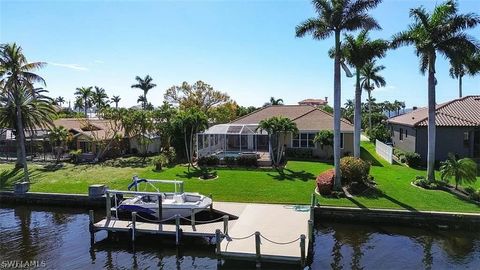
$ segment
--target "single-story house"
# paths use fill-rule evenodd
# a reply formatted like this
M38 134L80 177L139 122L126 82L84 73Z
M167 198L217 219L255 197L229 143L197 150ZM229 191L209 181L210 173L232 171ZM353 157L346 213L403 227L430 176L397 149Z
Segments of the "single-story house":
M448 153L457 154L460 158L467 157L480 159L480 96L468 96L437 105L436 110L436 155L435 159L438 161L444 160L448 157ZM391 130L391 137L393 146L405 151L417 152L425 163L427 158L428 138L428 108L419 108L408 113L389 119L388 123Z
M260 121L276 116L282 116L290 119L296 124L299 131L298 134L287 134L286 139L280 138L280 145L285 145L287 149L312 149L312 153L314 157L325 158L329 158L333 155L333 151L332 147L322 147L313 142L315 135L322 130L333 130L333 115L315 107L306 105L273 105L261 108L251 113L237 119L227 124L221 124L212 126L204 132L197 135L197 152L199 157L212 155L227 156L233 156L245 153L256 153L261 159L270 159L269 154L269 140L268 135L265 131L258 129ZM341 147L342 155L347 155L353 153L353 125L343 118L341 124Z
M318 106L324 106L328 104L328 97L325 97L325 99L312 99L314 98L305 99L301 101L298 102L298 105Z

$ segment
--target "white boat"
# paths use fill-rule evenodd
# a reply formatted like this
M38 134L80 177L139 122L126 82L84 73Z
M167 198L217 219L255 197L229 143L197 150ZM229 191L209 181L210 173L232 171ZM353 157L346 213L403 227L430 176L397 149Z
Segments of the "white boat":
M157 192L153 193L136 195L134 197L126 199L120 202L116 208L118 211L129 212L136 212L139 214L149 216L158 219L159 217L159 205L158 198L161 198L161 206L162 210L160 219L163 220L172 218L176 215L188 218L194 213L198 213L209 208L212 203L212 199L208 197L198 193L183 192L183 182L181 181L158 180L140 179L134 177L133 182L128 188L134 187L138 191L138 183L145 183L150 185L155 188ZM175 185L175 192L161 192L151 183L169 183ZM177 193L177 186L180 185L180 189Z

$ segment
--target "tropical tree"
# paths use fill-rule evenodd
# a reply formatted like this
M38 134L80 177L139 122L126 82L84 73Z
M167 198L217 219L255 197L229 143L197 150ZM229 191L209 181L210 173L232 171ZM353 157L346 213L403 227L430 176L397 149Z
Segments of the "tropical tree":
M58 96L60 97L55 98L54 102L55 104L60 106L61 108L64 102L65 104L65 100L62 96Z
M283 99L279 98L280 99L275 99L275 97L271 97L270 100L269 104L272 105L283 105L284 103Z
M58 163L60 159L61 154L65 149L65 143L67 142L69 134L66 128L62 126L53 126L55 127L51 128L49 133L50 141L53 145L54 149L56 153L56 163Z
M372 127L372 122L371 118L372 112L372 104L375 100L371 95L372 91L376 88L385 87L386 83L385 78L378 73L386 68L382 65L376 65L376 61L373 60L366 63L360 71L360 82L361 88L367 91L368 98L367 100L368 106L369 128L371 131Z
M184 139L185 152L189 165L190 166L194 167L193 163L194 151L193 147L195 142L194 140L197 133L202 131L207 128L208 124L208 119L205 113L201 111L196 108L192 108L185 111L180 111L176 116L173 123L176 127L182 131Z
M330 130L322 130L315 135L314 139L314 143L318 143L322 148L325 146L333 146L333 142L334 136L332 131Z
M284 151L284 144L280 145L280 136L284 137L283 138L283 142L286 143L286 137L289 133L293 135L298 133L298 129L295 123L291 119L280 116L275 116L270 118L260 121L257 129L266 131L269 137L269 150L270 156L275 167L279 167L282 160L283 155Z
M147 75L143 78L136 76L135 80L137 81L137 84L132 85L131 88L137 88L142 90L143 92L143 98L141 101L140 99L136 102L142 102L142 106L144 110L145 109L147 108L147 97L146 97L149 90L157 86L151 82L154 80L148 75Z
M465 75L475 76L476 74L480 73L480 52L472 53L467 52L464 54L460 55L456 58L450 60L451 67L449 71L451 77L458 80L459 99L463 96L463 85L462 87L463 82L462 80Z
M355 68L356 72L355 94L354 117L354 157L360 157L360 152L361 118L361 99L362 92L361 83L361 70L367 63L375 58L380 58L385 56L385 53L389 46L387 41L381 39L371 40L368 34L368 30L363 30L355 37L352 35L346 34L344 40L341 45L341 51L342 57L346 62L349 65Z
M47 63L41 62L28 62L23 52L22 48L15 43L11 44L4 44L0 45L0 83L2 86L2 91L9 101L10 104L14 103L15 113L14 117L16 120L17 140L17 166L23 166L25 181L29 181L28 169L26 161L25 138L22 108L21 104L26 92L30 92L30 96L33 96L34 90L33 83L40 83L45 85L44 79L33 72L43 67Z
M475 161L469 158L458 159L453 153L449 153L447 161L441 162L440 172L441 172L441 180L448 180L454 177L455 183L455 189L458 189L458 184L461 184L463 182L472 183L476 181L477 165Z
M335 191L341 189L340 154L340 143L341 103L341 76L340 72L341 60L341 44L340 40L342 32L347 31L355 31L361 29L380 29L380 27L374 18L367 14L369 10L376 7L382 0L313 0L312 2L318 17L308 19L296 27L296 37L302 37L308 34L312 34L313 38L319 40L324 40L334 35L335 44L334 57L334 154L335 176L334 187Z
M105 89L101 88L102 87L95 86L94 89L95 89L92 93L92 100L96 107L97 111L97 113L109 103L108 96L106 93Z
M436 6L432 13L429 13L422 7L411 9L410 14L414 21L407 30L394 35L392 45L395 48L406 45L413 45L415 48L415 53L420 59L420 70L423 74L428 71L428 139L427 162L427 177L429 181L435 181L435 175L434 170L435 160L436 130L435 118L436 104L436 95L435 91L437 81L435 77L437 54L444 55L448 60L459 59L460 55L478 50L476 45L477 41L471 36L467 34L464 30L475 27L480 21L480 17L473 13L463 14L458 14L458 7L455 1L450 0L440 5Z
M119 103L121 99L120 96L113 96L111 99L112 102L115 103L115 108L118 109L118 103Z
M76 92L74 94L77 98L75 103L76 107L84 109L85 117L88 118L88 108L92 106L92 94L93 96L92 88L94 87L78 87L80 88L76 88Z

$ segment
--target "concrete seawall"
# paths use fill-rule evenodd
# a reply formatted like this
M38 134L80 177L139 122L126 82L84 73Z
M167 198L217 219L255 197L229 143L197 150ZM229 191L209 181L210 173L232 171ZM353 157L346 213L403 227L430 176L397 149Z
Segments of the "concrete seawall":
M459 213L451 212L421 211L398 210L390 209L368 209L345 207L320 206L315 208L315 219L317 223L323 221L321 220L372 223L395 224L407 226L428 227L435 227L453 229L480 229L480 213Z
M105 197L100 197L92 198L87 195L79 194L39 193L37 192L28 192L24 194L16 194L12 192L4 191L0 193L0 203L24 204L43 205L59 206L74 207L80 207L88 209L98 208L105 207Z

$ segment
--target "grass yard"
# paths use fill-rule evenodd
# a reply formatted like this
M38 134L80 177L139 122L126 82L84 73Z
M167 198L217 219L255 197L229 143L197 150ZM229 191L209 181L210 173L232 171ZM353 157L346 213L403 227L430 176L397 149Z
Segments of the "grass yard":
M133 175L146 178L157 179L176 179L185 181L185 190L199 192L205 194L213 194L214 200L225 201L304 204L309 203L310 195L315 187L315 177L321 172L332 167L332 164L306 161L289 161L283 173L270 169L231 169L223 168L217 169L218 178L214 180L198 180L199 173L193 170L188 171L187 167L179 165L159 172L154 171L152 166L143 167L121 163L118 167L103 165L68 165L55 171L44 170L42 165L31 164L31 191L42 192L75 193L86 193L90 184L105 184L114 189L126 189ZM426 175L425 171L413 169L399 165L391 165L384 161L375 154L374 145L367 142L363 142L362 156L372 162L371 172L378 184L379 191L350 199L344 198L339 199L319 197L320 203L324 205L345 206L353 206L371 208L387 208L415 210L426 210L468 212L480 212L480 206L458 198L444 191L424 190L409 184L416 175ZM8 187L21 176L21 172L12 172L13 164L0 164L0 186ZM480 180L473 185L480 189ZM164 186L165 191L171 190L171 186Z

